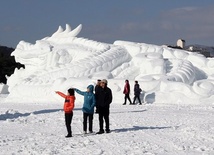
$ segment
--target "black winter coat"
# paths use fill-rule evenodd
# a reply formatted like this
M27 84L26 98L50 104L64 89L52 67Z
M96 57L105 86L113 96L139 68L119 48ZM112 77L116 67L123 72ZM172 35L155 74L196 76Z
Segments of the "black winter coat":
M139 85L140 84L135 84L134 89L134 95L138 96L138 94L139 96L141 91L142 91Z
M98 87L95 95L96 99L96 106L99 107L109 107L110 103L111 105L112 99L112 92L110 88L106 87L102 88L103 87Z

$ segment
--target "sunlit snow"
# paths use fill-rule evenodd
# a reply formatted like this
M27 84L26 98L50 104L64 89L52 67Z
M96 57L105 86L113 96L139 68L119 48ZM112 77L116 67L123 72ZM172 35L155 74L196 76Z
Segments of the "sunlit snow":
M14 55L17 62L24 64L26 68L16 69L7 81L7 85L0 84L0 155L65 155L69 154L76 155L155 155L177 154L181 155L186 154L196 155L207 154L214 154L214 105L214 59L205 57L199 54L190 52L183 50L174 49L163 46L117 40L113 44L109 44L77 37L82 28L82 24L73 30L67 24L65 30L60 26L56 32L51 36L37 41L33 44L24 41L20 41L12 55ZM64 120L63 104L65 100L54 93L57 91L61 91L65 93L69 87L75 87L84 91L89 84L95 84L98 79L107 79L109 88L111 88L113 96L113 101L110 106L110 127L111 133L105 133L100 135L94 134L83 135L83 113L81 109L83 102L83 97L77 94L75 103L74 114L71 125L73 137L69 138L64 138L67 133ZM130 82L131 92L131 100L134 96L134 81L138 79L141 89L143 90L140 97L143 103L142 105L122 105L124 101L123 89L127 78ZM98 115L94 113L93 130L95 132L99 131L99 124Z

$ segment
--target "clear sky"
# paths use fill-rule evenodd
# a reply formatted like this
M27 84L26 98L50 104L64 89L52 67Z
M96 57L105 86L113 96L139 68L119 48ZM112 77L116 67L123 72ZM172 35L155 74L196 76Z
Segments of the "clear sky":
M122 40L147 43L159 45L165 44L176 45L177 39L181 38L185 40L187 45L194 44L199 44L203 45L214 46L214 0L0 0L0 45L8 46L15 48L19 41L23 40L34 44L36 40L39 40L47 36L51 36L58 28L60 25L65 29L65 24L69 24L73 29L80 24L84 25L83 28L78 37L83 37L89 39L108 43L112 43L116 40Z

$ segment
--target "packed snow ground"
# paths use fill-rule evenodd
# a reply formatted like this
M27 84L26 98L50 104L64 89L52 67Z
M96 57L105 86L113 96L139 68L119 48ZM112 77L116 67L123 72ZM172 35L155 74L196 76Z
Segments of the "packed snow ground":
M111 134L91 135L84 136L82 133L82 119L81 102L76 103L72 124L73 138L65 138L66 130L64 123L64 113L62 110L63 103L44 104L40 103L35 104L13 103L4 103L5 96L1 95L0 102L0 145L1 155L16 155L20 154L24 155L31 154L53 155L57 154L64 155L68 154L77 155L116 155L120 154L135 155L145 154L147 155L160 154L164 155L169 154L190 154L194 155L209 154L214 154L214 105L188 105L174 104L170 105L166 104L154 104L132 105L122 105L122 103L111 103L110 124ZM99 131L98 119L98 115L94 113L94 132Z

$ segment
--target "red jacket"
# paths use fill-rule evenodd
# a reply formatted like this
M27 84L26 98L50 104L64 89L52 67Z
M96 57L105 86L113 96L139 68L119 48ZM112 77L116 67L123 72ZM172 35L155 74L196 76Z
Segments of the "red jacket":
M73 111L74 107L75 96L70 96L66 95L61 92L57 91L56 93L63 97L64 99L65 97L64 108L64 112L67 113L71 113Z
M128 82L127 82L124 87L124 89L123 93L125 94L129 94L130 92L130 86Z

